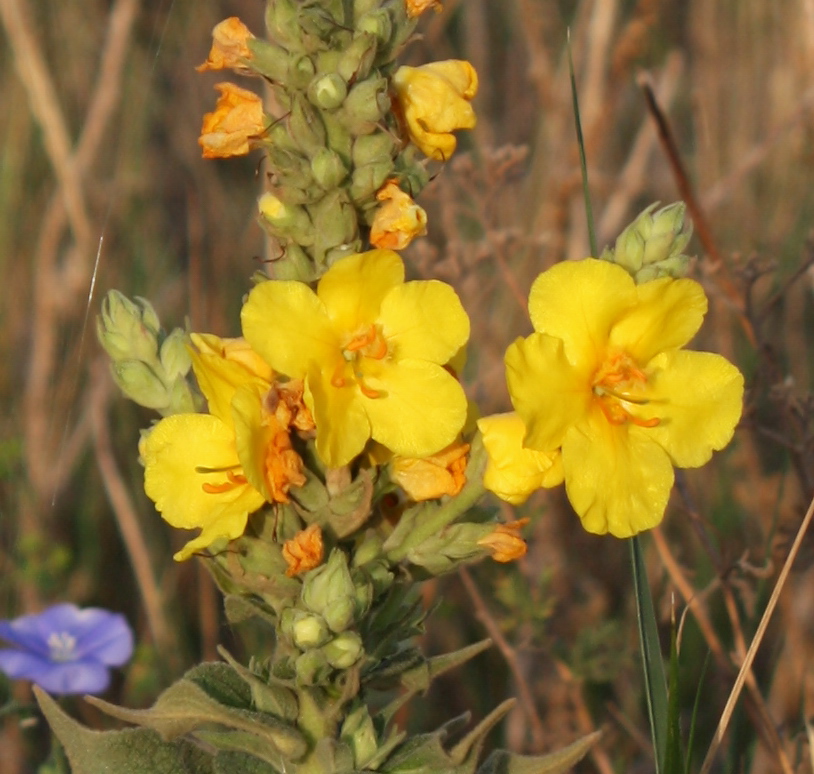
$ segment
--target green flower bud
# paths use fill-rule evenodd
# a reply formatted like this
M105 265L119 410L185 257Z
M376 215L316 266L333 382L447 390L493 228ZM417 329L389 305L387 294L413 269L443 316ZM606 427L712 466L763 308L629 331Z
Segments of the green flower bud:
M321 616L305 616L294 625L293 636L294 642L300 649L305 650L323 645L329 639L330 635L327 625Z
M355 631L344 631L321 648L321 651L330 665L337 669L348 669L358 661L364 653L363 645L360 637Z
M481 558L489 553L487 548L478 542L494 531L494 524L461 523L449 526L410 550L407 556L409 561L424 568L433 575L440 575L454 570L462 565Z
M352 159L355 167L361 167L373 163L392 161L397 151L397 139L389 132L382 131L357 137L354 142L352 152Z
M176 327L163 342L160 349L160 360L167 381L173 381L187 376L191 367L191 359L188 348L188 334L182 329Z
M393 32L393 26L389 15L386 11L374 8L379 3L374 3L371 12L362 16L357 23L357 31L370 34L383 44L389 43Z
M101 344L113 360L139 360L147 362L156 362L160 323L153 307L146 299L138 298L136 304L116 290L110 290L103 300L100 315L97 319L97 333Z
M383 540L377 533L370 530L365 535L363 540L355 549L352 563L354 567L361 567L381 556Z
M375 35L365 32L361 32L355 35L350 45L343 52L336 71L348 82L358 82L366 79L370 72L376 55L378 44Z
M299 5L298 0L275 0L275 2L267 4L265 17L266 27L270 38L275 41L284 45L289 48L298 49L300 34L298 15Z
M356 620L361 620L368 611L372 605L374 589L372 583L366 579L365 573L359 573L359 577L356 580L356 590L354 616Z
M323 189L328 190L337 188L344 180L347 177L348 171L340 156L336 153L328 148L322 148L317 154L311 162L311 169L315 180Z
M330 73L316 77L308 87L308 98L313 105L325 110L333 110L342 105L348 93L347 84L342 76L337 73Z
M350 574L345 554L340 549L334 549L326 563L312 571L306 576L301 595L302 602L311 612L322 615L332 632L341 632L353 622L356 602L356 589Z
M169 404L169 394L167 388L160 378L150 366L142 361L132 360L123 360L111 364L114 380L127 397L140 405L150 409L161 410Z
M388 81L384 78L370 78L354 85L347 96L341 110L341 119L350 132L358 135L372 133L390 109L391 103L388 91Z
M325 146L326 134L322 120L314 108L307 100L300 96L295 96L292 100L291 109L287 121L289 134L297 142L299 146L307 155L312 156L321 148Z
M297 280L303 282L311 282L317 278L313 261L303 248L296 244L292 243L284 246L278 246L280 254L271 260L269 274L273 279L282 280ZM268 279L264 275L262 279Z
M295 664L295 672L298 683L306 686L317 685L325 681L329 676L331 672L331 665L329 664L326 656L321 649L314 649L305 652L296 659Z
M167 406L161 410L162 416L168 416L176 414L189 413L197 413L203 410L203 406L202 399L193 390L185 378L179 376L174 380L169 389L169 400Z
M378 162L370 163L353 170L351 185L349 190L353 201L363 204L368 200L374 200L377 192L392 173L394 168L394 162L388 159Z
M250 66L253 70L277 83L285 83L288 79L290 60L290 56L287 51L279 46L259 38L250 38L246 42L251 53Z
M358 232L358 225L356 211L346 192L341 189L335 189L309 208L314 227L316 238L314 252L317 260L321 260L327 251L333 248L346 245L356 239Z
M374 756L378 750L378 743L374 725L367 707L362 703L347 715L342 725L339 738L350 746L354 757L354 769L358 771L364 770L366 765Z
M389 589L395 578L394 573L390 570L386 561L381 560L366 565L365 570L373 586L373 593L375 599Z
M305 89L316 74L317 70L313 60L307 56L302 56L295 60L290 69L290 75L286 83L289 88Z
M690 258L682 254L692 235L692 223L685 220L686 205L682 202L676 202L653 213L659 203L654 203L645 209L618 237L613 250L606 248L600 257L622 266L640 283L663 276L681 277L686 274Z
M273 235L290 239L301 245L306 246L313 244L313 227L308 213L304 207L297 205L287 205L275 195L267 192L261 196L258 202L258 208L263 220Z
M354 18L358 19L376 9L380 6L381 0L353 0L353 14Z

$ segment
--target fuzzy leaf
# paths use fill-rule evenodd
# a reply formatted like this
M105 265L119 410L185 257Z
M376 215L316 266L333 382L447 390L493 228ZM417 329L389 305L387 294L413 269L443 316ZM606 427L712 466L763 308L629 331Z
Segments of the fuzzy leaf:
M590 748L600 738L602 731L597 731L582 738L562 749L550 754L537 756L528 756L516 755L505 750L496 750L486 759L476 774L559 774L569 771L579 761L584 757Z
M134 774L215 774L216 770L210 755L185 740L165 741L154 731L147 729L132 729L100 732L88 729L69 717L49 695L35 686L33 690L41 708L51 728L64 748L71 766L72 774L107 774L118 771Z

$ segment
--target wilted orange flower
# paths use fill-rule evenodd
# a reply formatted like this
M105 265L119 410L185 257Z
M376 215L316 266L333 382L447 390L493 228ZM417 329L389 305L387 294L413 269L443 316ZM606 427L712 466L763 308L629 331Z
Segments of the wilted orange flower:
M444 495L454 496L460 493L466 481L467 454L471 446L459 440L437 453L425 458L416 458L394 457L391 469L393 478L405 491L410 498L416 501L420 501L439 498Z
M529 521L528 517L520 520L497 525L493 532L478 541L478 545L482 545L492 551L492 558L496 561L505 563L522 557L526 554L527 548L526 543L518 533Z
M231 17L222 21L213 28L213 43L207 60L195 69L199 72L231 68L246 70L243 60L251 59L251 52L247 45L247 41L255 37L238 17Z
M440 12L442 8L440 0L406 0L407 16L413 19L432 7L436 12Z
M285 574L290 577L306 572L320 565L324 557L324 549L321 529L318 525L314 524L301 531L293 538L285 542L282 549L283 556L289 566Z
M204 158L224 158L240 155L246 155L252 148L252 141L261 136L265 130L262 100L254 93L228 82L223 82L215 86L221 93L214 112L205 114L199 139Z
M371 227L370 241L377 248L398 250L406 248L415 237L426 234L427 215L425 211L406 193L399 188L397 181L391 179L387 181L377 194L377 200L384 203L377 210Z

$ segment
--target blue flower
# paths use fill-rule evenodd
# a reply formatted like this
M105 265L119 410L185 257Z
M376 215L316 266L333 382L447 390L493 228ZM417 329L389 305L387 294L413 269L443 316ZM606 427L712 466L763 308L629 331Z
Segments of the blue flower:
M0 649L0 669L10 677L31 680L46 691L55 694L98 694L106 690L110 681L110 668L124 665L133 653L133 634L124 616L98 608L80 609L72 604L58 604L38 614L26 615L10 621L0 621L0 638L12 645L13 649Z

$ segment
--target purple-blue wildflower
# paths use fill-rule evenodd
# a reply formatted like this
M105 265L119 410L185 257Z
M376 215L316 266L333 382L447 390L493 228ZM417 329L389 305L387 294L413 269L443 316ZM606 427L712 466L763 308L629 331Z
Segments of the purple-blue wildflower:
M0 670L10 677L31 680L50 694L98 694L106 690L110 681L110 668L124 665L133 653L133 633L124 616L99 608L81 609L72 604L65 603L53 606L38 614L25 615L10 621L0 621L0 638L15 647L11 649L0 649Z

